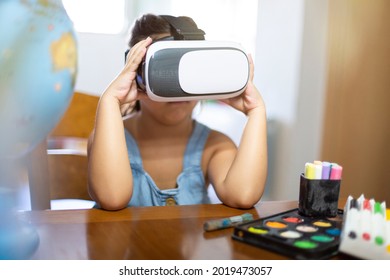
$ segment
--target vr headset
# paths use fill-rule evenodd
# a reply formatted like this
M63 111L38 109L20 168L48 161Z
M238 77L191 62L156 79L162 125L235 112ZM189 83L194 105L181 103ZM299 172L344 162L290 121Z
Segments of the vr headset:
M150 45L144 59L137 72L137 83L139 88L147 93L152 100L166 102L208 99L222 99L235 97L245 90L249 77L249 62L246 54L240 45L234 42L204 41L204 31L198 29L195 23L187 21L180 17L160 16L168 21L174 31L172 36L166 37L156 41Z

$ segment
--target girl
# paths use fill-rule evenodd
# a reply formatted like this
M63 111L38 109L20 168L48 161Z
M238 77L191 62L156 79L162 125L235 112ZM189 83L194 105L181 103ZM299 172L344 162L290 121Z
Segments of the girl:
M222 133L212 130L192 118L192 112L198 101L170 102L156 102L149 99L146 94L137 87L136 73L149 45L155 40L173 35L170 24L160 16L148 14L138 19L133 27L125 66L101 96L97 110L95 128L89 139L88 153L89 171L89 192L99 207L109 210L117 210L129 206L141 206L210 203L207 193L207 188L211 183L220 201L229 206L239 208L249 208L258 202L263 193L266 180L267 167L266 118L265 105L259 92L253 84L253 62L250 57L250 77L246 89L240 96L225 100L225 103L242 112L247 116L247 122L238 148L234 142ZM126 118L122 117L134 111L134 107L140 107L137 111Z

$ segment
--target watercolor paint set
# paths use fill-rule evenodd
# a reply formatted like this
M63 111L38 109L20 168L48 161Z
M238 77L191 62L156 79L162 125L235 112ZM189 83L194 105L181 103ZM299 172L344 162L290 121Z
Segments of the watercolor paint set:
M343 253L362 259L390 259L390 209L386 209L386 203L376 201L373 199L367 199L362 195L356 199L351 196L348 197L344 209L343 224L339 250Z
M343 210L339 209L338 213L333 217L311 217L302 215L297 208L271 216L244 223L239 225L234 228L233 239L276 252L294 259L327 259L337 254L340 242L340 237L343 218Z
M338 208L339 195L341 183L342 171L342 166L336 163L315 160L317 161L306 163L304 171L300 176L299 195L298 208L254 221L245 223L236 227L232 238L282 254L295 259L327 259L337 254L339 248L341 231L343 220L343 210Z

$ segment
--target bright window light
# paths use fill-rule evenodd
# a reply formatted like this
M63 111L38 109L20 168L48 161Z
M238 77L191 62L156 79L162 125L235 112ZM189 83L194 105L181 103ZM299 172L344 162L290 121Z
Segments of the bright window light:
M93 33L116 34L122 32L125 26L125 0L84 0L80 1L74 0L63 0L63 4L69 16L74 24L76 31L80 32Z
M199 0L171 0L171 5L172 15L179 16L184 15L192 17L195 21L200 29L203 29L206 33L206 40L223 40L239 42L246 50L254 56L256 39L257 25L258 0Z

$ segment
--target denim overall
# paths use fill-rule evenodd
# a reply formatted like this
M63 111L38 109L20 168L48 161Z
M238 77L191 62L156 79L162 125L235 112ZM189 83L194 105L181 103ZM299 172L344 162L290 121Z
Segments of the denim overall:
M130 132L125 129L125 135L132 172L133 178L133 194L128 206L156 206L173 205L206 204L211 202L208 195L203 172L201 168L201 163L204 146L210 131L208 127L196 121L195 121L194 129L187 145L185 152L183 166L183 170L177 178L177 188L160 190L147 172L143 170L142 160L138 146Z

